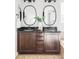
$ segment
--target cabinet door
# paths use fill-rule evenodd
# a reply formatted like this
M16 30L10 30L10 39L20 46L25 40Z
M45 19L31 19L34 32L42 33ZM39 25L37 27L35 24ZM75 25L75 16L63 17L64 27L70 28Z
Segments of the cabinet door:
M45 51L46 52L59 52L59 45L58 34L52 33L45 33L44 45Z
M20 50L27 52L33 52L35 48L35 33L32 33L22 32L20 33L19 34L19 46Z

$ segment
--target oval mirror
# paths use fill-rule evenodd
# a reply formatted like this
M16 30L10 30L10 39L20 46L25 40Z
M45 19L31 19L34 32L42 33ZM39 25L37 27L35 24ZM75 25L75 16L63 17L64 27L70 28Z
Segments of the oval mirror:
M25 7L23 12L24 14L23 18L24 17L24 19L23 19L25 24L30 26L34 24L35 24L36 21L34 17L38 16L37 15L36 10L34 7L35 6L29 5Z
M55 7L51 5L48 5L44 7L43 12L44 19L44 23L49 26L52 25L54 25L56 21L56 11Z

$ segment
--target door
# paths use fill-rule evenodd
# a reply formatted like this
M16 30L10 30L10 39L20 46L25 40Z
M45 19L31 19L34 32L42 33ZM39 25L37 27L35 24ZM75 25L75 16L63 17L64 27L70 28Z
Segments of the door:
M45 33L44 45L45 51L46 52L51 53L54 52L52 53L56 52L59 52L59 45L58 34L52 33Z
M31 33L30 31L30 33L26 32L20 32L19 35L19 50L25 52L34 52L35 48L35 33Z

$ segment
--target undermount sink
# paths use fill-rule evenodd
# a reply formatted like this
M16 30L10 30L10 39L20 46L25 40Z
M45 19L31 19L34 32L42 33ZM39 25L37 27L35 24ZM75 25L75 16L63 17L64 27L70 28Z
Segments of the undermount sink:
M17 29L19 30L17 31L25 31L29 32L32 31L36 31L38 27L22 27Z
M57 27L43 27L43 31L46 32L57 32Z

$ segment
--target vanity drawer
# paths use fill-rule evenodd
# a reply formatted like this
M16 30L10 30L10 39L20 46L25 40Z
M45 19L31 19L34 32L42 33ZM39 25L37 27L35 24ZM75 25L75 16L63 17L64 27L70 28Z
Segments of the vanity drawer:
M41 40L36 42L36 46L37 50L42 50L44 46L44 41Z
M36 40L40 41L45 39L42 37L37 37Z
M45 35L42 33L36 33L36 36L39 37L43 37Z
M44 49L43 45L37 45L36 48L36 50L43 50Z
M37 45L41 45L45 43L44 42L43 40L40 40L36 42Z

